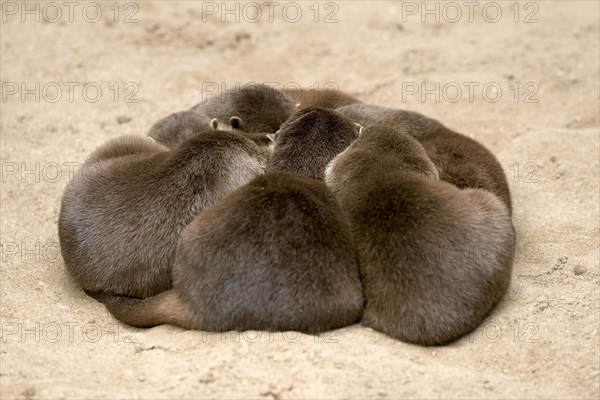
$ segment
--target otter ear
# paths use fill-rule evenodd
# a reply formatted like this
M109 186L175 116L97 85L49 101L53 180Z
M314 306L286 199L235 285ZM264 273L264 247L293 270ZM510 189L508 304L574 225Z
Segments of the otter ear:
M266 135L269 140L273 143L275 143L275 135L277 134L268 134Z
M210 127L215 130L217 130L219 125L217 118L213 118L210 122Z
M229 120L229 122L230 126L234 129L238 129L238 130L242 129L242 121L240 117L236 116L232 116Z
M356 127L355 129L356 129L359 136L362 134L365 128L361 125L357 123L355 123Z

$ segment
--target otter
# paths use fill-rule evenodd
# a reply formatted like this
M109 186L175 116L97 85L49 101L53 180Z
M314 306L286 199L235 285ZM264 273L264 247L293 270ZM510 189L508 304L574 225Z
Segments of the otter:
M398 129L411 135L417 139L425 149L429 157L437 168L441 180L448 182L460 188L478 188L492 192L502 200L512 213L512 206L510 192L507 180L501 165L493 154L480 143L466 136L451 130L435 120L414 112L367 104L354 104L335 109L340 113L365 127L376 125L383 125Z
M250 139L260 146L264 146L273 149L273 141L269 133L253 132L252 133L239 130L235 130L229 125L220 122L215 118L207 122L209 119L196 112L187 110L174 113L156 122L151 128L148 136L160 144L172 150L184 141L194 135L208 130L209 129L230 131L246 137Z
M92 153L67 187L62 200L58 224L60 244L67 271L84 290L101 291L142 298L152 296L171 287L171 270L178 238L181 231L196 215L264 171L269 153L249 139L229 132L209 131L193 136L171 151L145 137L127 136L111 140Z
M213 96L191 108L191 111L214 118L223 123L227 123L234 129L249 132L257 132L274 133L289 116L296 111L296 105L278 89L264 84L247 84L239 89L226 91L218 95Z
M208 129L233 130L254 133L275 133L281 125L296 109L296 105L291 101L280 91L272 87L262 84L250 84L242 87L238 90L231 90L212 96L188 110L175 113L163 118L155 123L150 129L148 135L169 148L173 147L196 132Z
M412 136L388 126L370 125L350 147L333 159L326 169L325 182L337 197L349 221L358 251L366 304L360 323L403 341L424 345L438 345L450 342L474 330L502 298L510 282L515 240L511 218L507 206L493 193L480 189L462 189L438 179L439 173L423 146Z
M355 323L360 318L364 302L357 255L348 223L336 199L321 180L312 179L314 161L308 156L297 157L297 150L302 148L306 136L322 142L317 144L323 151L317 155L317 163L329 161L348 145L347 135L359 135L353 123L329 110L314 109L301 111L294 116L294 121L282 129L276 142L274 154L294 162L270 167L269 172L254 179L199 215L183 230L178 243L173 269L173 288L148 299L142 300L102 293L90 293L103 303L116 318L131 325L146 327L166 323L189 329L212 331L243 330L293 330L311 333L320 332ZM315 135L306 129L322 132L323 124L338 135ZM296 171L309 171L309 176L302 176Z
M275 142L275 146L267 167L267 171L276 170L283 170L295 173L315 179L323 180L326 167L333 157L348 147L358 136L362 127L336 112L318 107L303 108L291 116L272 137Z

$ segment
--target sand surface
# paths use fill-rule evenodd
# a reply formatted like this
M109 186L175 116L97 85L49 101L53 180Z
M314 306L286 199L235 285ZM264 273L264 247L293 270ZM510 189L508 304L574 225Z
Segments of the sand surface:
M265 6L259 19L255 9L240 4L238 14L222 15L221 3L200 2L103 2L98 22L96 5L77 2L72 11L59 1L60 20L55 9L28 3L34 14L22 14L22 2L3 2L1 38L1 236L2 248L0 321L2 329L0 379L0 398L276 398L596 398L600 397L599 203L599 2L548 1L535 3L476 3L471 22L468 7L459 1L460 11L439 2L438 14L425 14L420 2L325 3L297 2L283 10L284 2L275 8L272 22ZM294 333L209 334L164 326L139 330L117 323L102 305L87 297L67 275L58 249L57 220L61 196L73 168L101 143L121 134L145 134L153 122L171 112L191 107L216 87L234 88L236 83L261 82L321 87L331 83L367 102L418 111L482 142L497 155L511 183L518 248L510 292L478 330L448 347L423 347L406 344L357 325L316 337Z

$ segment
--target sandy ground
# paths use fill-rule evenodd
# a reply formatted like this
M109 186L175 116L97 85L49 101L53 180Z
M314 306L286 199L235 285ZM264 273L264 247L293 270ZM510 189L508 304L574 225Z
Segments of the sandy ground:
M2 2L1 59L2 98L1 121L2 188L1 193L1 398L551 398L596 398L600 397L599 206L599 2L477 3L470 22L469 8L459 3L461 13L441 2L437 14L425 14L420 2L329 3L297 2L283 10L284 2L275 8L272 23L265 5L258 22L256 8L240 5L236 23L235 2L226 6L235 13L224 15L221 3L161 2L103 3L98 23L96 5L76 2L72 11L60 1L57 10L28 2L33 14L23 14L22 2ZM208 334L162 326L151 329L136 329L117 323L100 304L89 298L67 276L58 250L57 221L60 198L71 172L96 146L120 134L145 134L152 123L167 114L194 105L217 85L232 89L236 83L263 82L319 87L331 83L367 102L419 111L481 141L498 156L511 183L518 247L510 293L476 332L448 346L430 348L405 344L357 325L316 337L294 333Z

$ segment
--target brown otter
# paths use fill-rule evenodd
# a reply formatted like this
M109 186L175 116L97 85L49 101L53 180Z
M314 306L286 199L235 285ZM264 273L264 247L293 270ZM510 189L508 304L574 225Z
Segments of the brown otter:
M296 105L278 89L264 84L247 84L238 89L226 91L220 94L213 96L191 108L191 111L207 116L211 119L216 118L219 122L227 123L234 129L249 132L275 133L281 125L296 109Z
M209 131L191 137L175 149L170 151L144 137L127 136L114 139L94 151L66 188L62 202L58 224L61 249L67 270L83 289L139 297L151 296L171 287L171 270L178 237L183 228L199 213L264 171L268 153L250 140L236 134L218 131Z
M268 133L264 133L254 132L250 133L239 130L233 130L229 125L221 123L215 118L208 122L208 119L196 112L188 110L174 113L160 120L153 125L148 136L169 149L173 149L181 143L192 136L210 129L231 131L246 137L250 139L260 146L266 146L272 149L273 142Z
M272 87L262 84L250 84L242 87L238 90L231 90L212 96L188 110L175 113L163 118L155 123L151 128L148 135L157 141L171 148L196 132L205 130L209 128L241 131L255 133L275 133L281 125L296 109L296 105L292 102L280 91Z
M294 114L284 123L279 131L274 135L275 147L268 163L267 171L275 170L292 172L312 178L322 180L324 176L325 168L334 156L348 147L352 141L358 137L361 126L354 123L349 119L332 110L316 107L301 109Z
M420 142L437 168L441 180L451 183L460 188L478 188L490 191L498 196L508 207L512 211L511 198L507 180L501 165L493 154L477 141L449 129L437 121L415 112L394 109L380 106L364 104L355 104L335 109L340 113L365 127L376 125L382 125L396 128L413 136Z
M514 232L509 212L505 204L492 193L479 189L460 189L449 183L436 180L438 173L422 145L409 135L386 126L370 125L350 147L335 158L327 168L325 181L337 197L349 220L358 250L366 303L361 323L401 340L426 345L443 344L452 341L476 328L503 296L509 284L514 251Z

